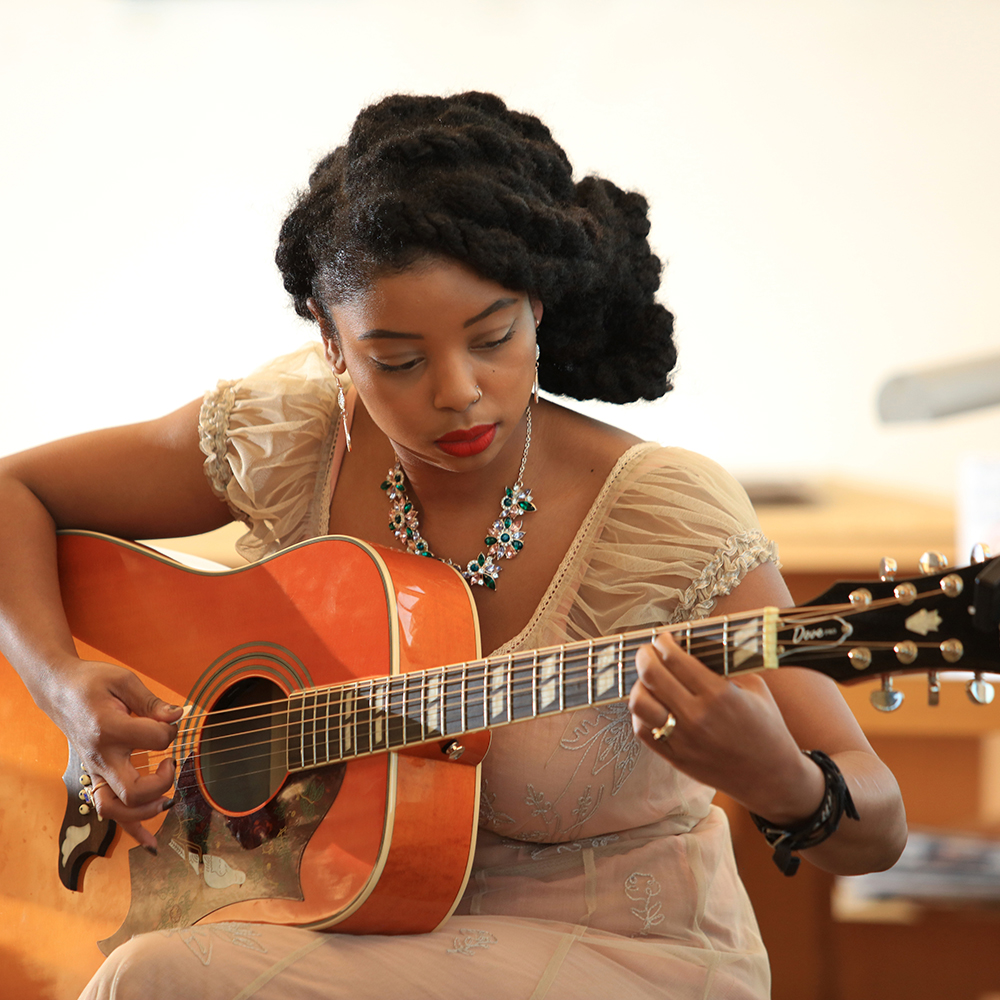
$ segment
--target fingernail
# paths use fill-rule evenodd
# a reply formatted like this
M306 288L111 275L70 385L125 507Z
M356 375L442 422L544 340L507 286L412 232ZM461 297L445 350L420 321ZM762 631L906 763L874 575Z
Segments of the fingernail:
M668 643L666 637L667 633L660 632L654 639L653 642L654 647L665 657L668 653Z
M165 801L162 807L163 812L169 811L176 803L176 797L170 799Z
M156 846L145 845L141 845L143 850L155 857L158 856L158 852Z

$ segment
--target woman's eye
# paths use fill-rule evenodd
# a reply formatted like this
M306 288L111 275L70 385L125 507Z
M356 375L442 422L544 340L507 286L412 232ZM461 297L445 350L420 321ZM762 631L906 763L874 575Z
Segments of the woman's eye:
M479 345L479 349L491 349L497 347L510 340L513 336L515 324L512 324L502 338L484 343Z
M392 364L381 361L373 357L372 361L377 370L387 372L401 372L410 370L418 365L421 359L417 358L409 361L397 364Z

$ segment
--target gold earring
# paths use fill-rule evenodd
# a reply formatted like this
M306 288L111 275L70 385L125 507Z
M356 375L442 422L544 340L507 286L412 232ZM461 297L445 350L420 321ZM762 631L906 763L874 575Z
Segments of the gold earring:
M342 417L344 431L347 450L350 452L352 447L348 419L345 394L338 374L334 372L338 387L337 401Z
M539 374L538 370L540 353L540 349L536 342L535 374L533 388L533 399L536 404L538 402L539 384Z

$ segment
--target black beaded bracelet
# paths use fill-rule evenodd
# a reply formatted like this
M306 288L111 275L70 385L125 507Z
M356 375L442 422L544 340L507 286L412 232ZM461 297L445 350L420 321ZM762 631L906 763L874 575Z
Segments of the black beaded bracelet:
M802 752L814 761L823 771L825 786L824 796L817 810L793 829L780 829L751 811L750 816L770 846L774 848L773 861L786 877L795 875L801 860L792 853L817 846L836 832L844 814L856 821L860 819L843 775L834 761L822 751L811 750Z

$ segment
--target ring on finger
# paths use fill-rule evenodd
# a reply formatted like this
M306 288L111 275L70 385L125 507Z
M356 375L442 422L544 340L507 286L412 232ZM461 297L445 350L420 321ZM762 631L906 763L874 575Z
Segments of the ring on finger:
M102 778L92 784L84 786L81 791L80 796L88 807L93 808L96 814L98 821L102 820L100 806L96 798L96 792L101 788L108 786L108 782ZM83 806L80 811L83 812Z
M651 734L657 742L667 743L676 727L677 723L677 719L672 712L668 711L666 719L662 726L651 729Z

